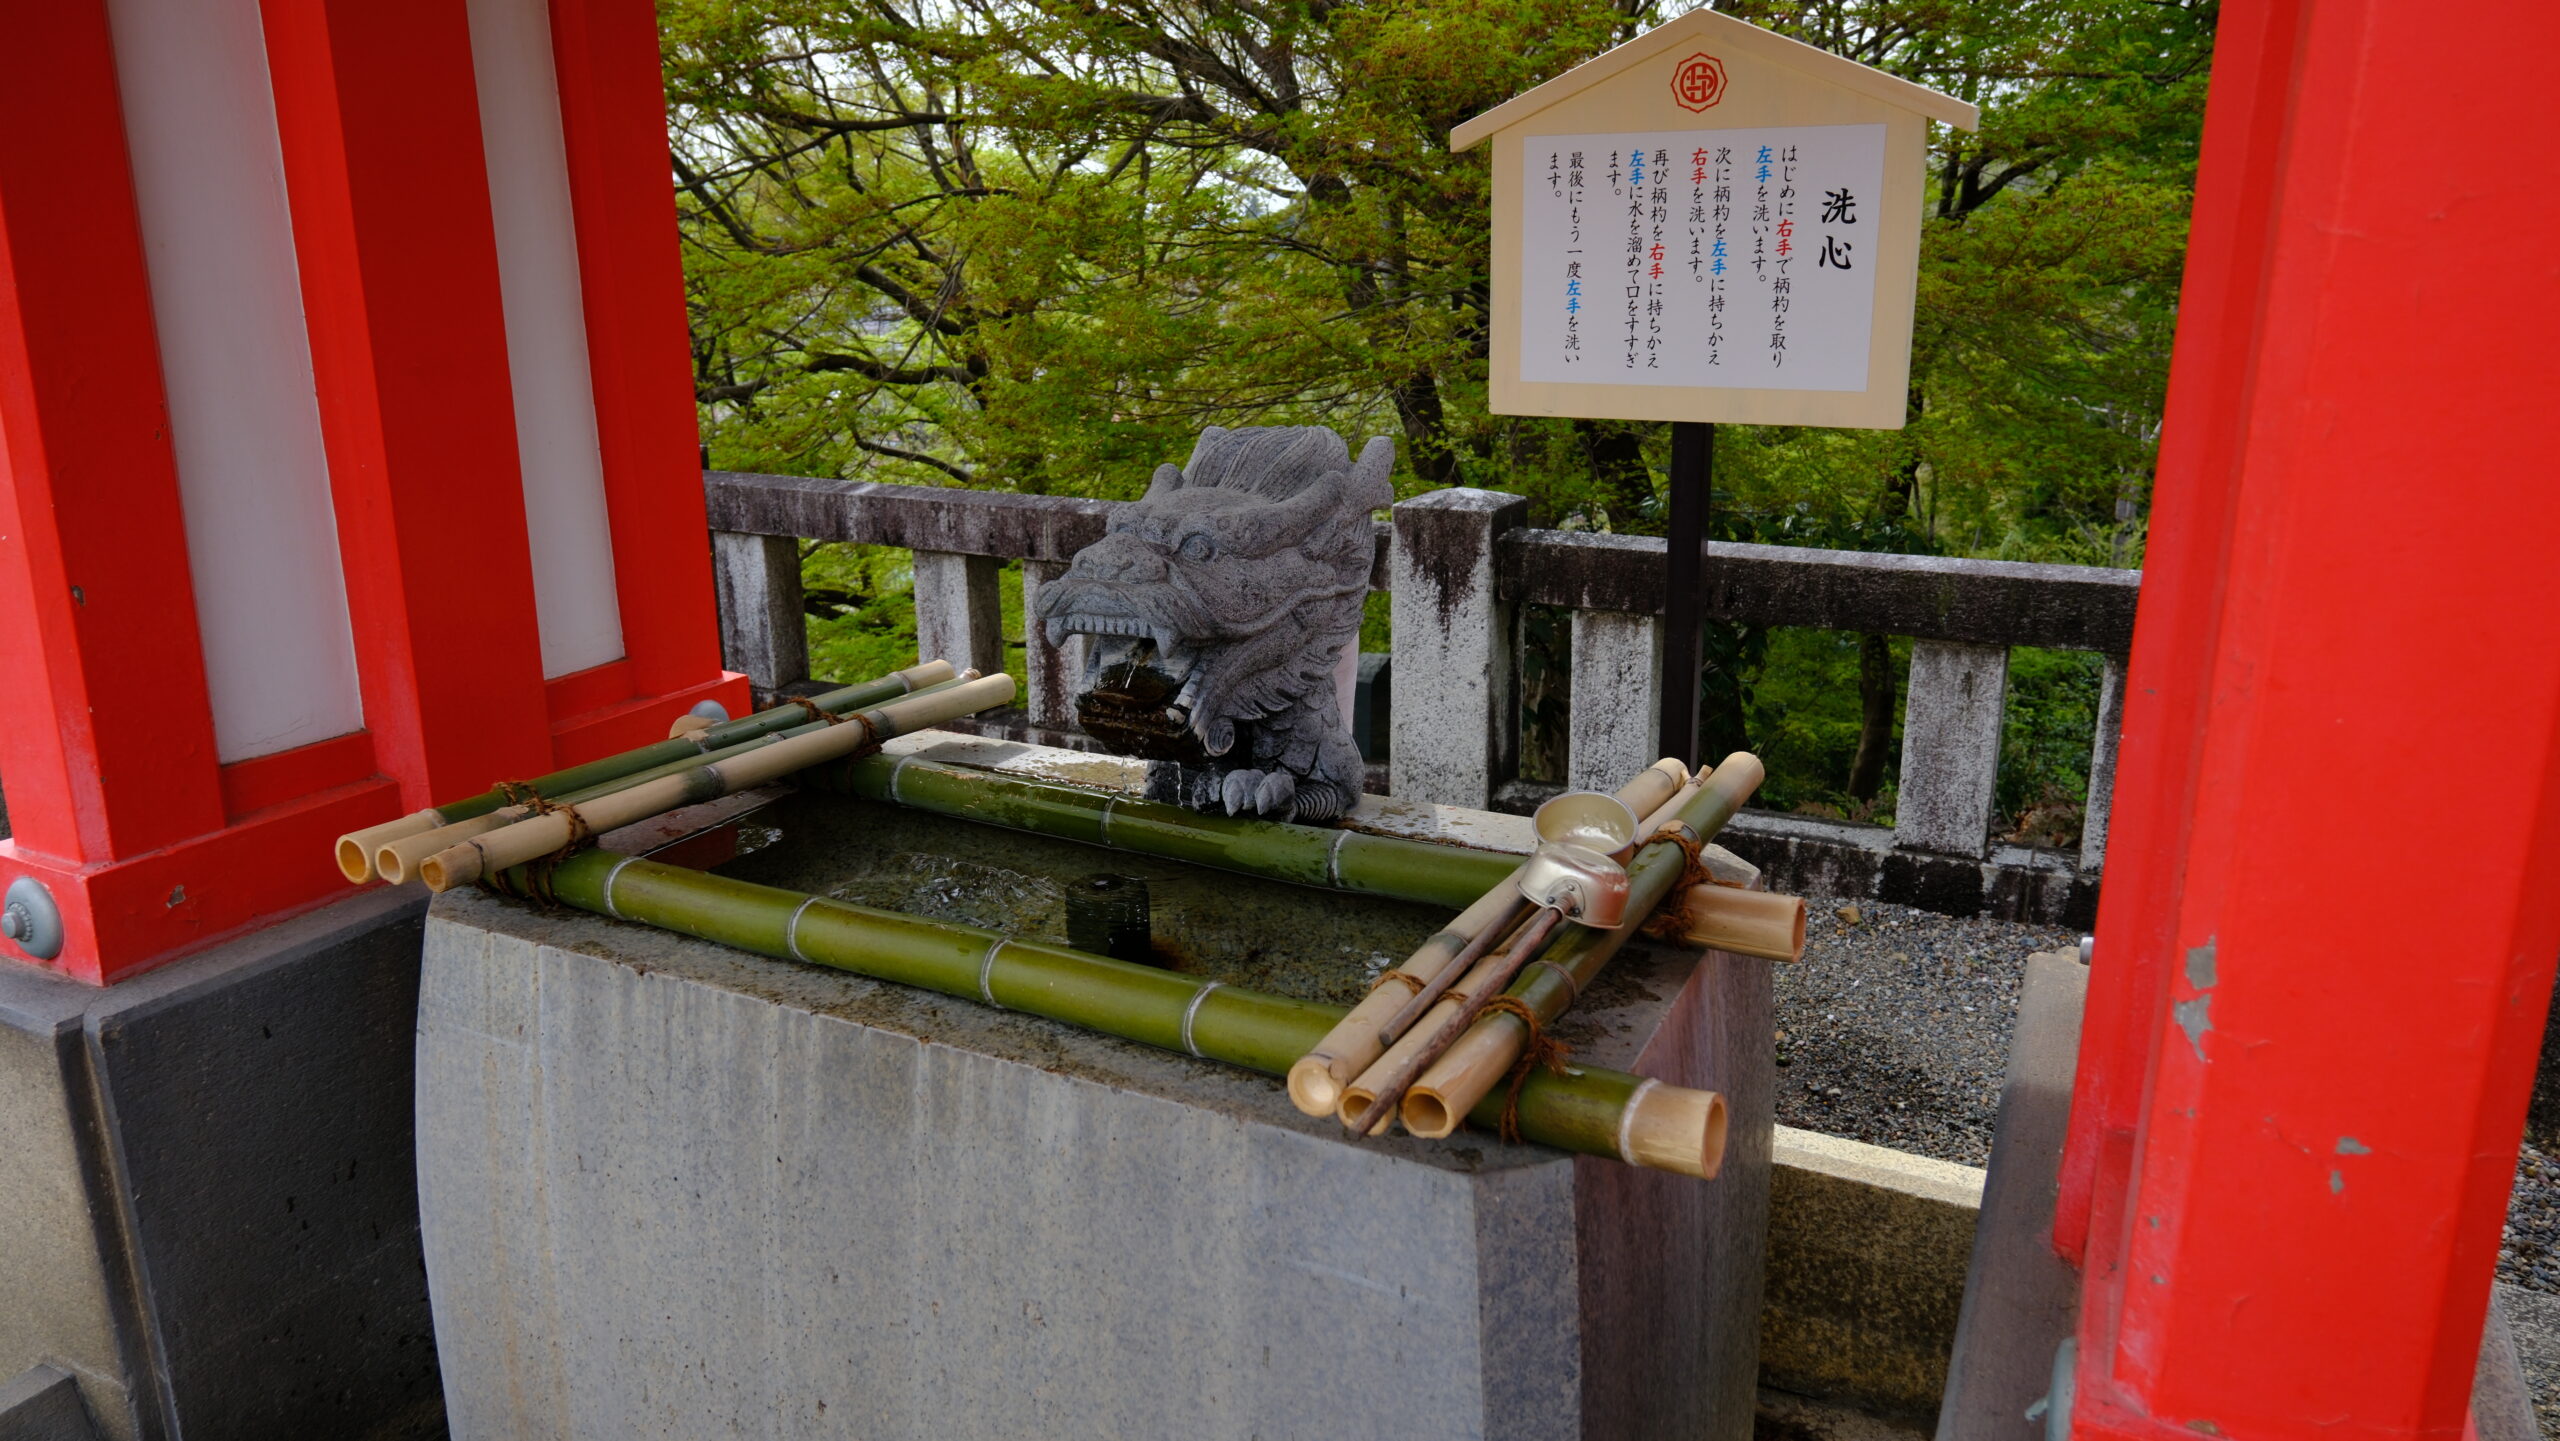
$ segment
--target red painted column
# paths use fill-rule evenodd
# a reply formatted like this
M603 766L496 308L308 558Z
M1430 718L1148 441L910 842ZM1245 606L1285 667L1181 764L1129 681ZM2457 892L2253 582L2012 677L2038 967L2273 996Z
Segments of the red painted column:
M2092 966L2056 1220L2057 1246L2076 1261L2087 1239L2094 1197L2121 1198L2173 937L2174 906L2186 860L2187 812L2195 796L2208 677L2194 662L2217 642L2248 389L2255 370L2254 326L2267 278L2301 0L2231 9L2220 24L2177 337L2120 746L2098 959Z
M2552 63L2540 48L2483 46L2482 35L2531 33L2541 9L2513 0L2454 28L2420 6L2332 0L2233 9L2224 27L2146 582L2065 1199L2088 1221L2075 1434L2092 1437L2456 1437L2461 1431L2560 929L2560 607L2553 604L2560 505L2547 439L2560 319L2560 207L2544 152ZM2460 827L2438 835L2422 822L2451 809Z
M17 848L77 863L139 853L222 825L216 756L142 245L106 17L99 0L0 8L0 132L46 140L0 146L0 433L8 480L1 494L0 734Z
M657 32L651 7L622 0L551 0L549 9L597 420L616 563L617 597L633 691L657 697L720 678L716 615L702 599L712 593L705 505Z
M406 808L485 788L494 778L542 773L551 759L498 271L465 8L461 0L385 5L359 0L264 0L262 8L367 718L382 771L398 780Z

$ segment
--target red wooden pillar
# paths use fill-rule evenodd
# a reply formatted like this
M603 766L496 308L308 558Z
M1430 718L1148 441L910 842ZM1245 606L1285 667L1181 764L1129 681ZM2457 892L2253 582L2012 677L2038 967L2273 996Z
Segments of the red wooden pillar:
M109 30L100 0L64 0L64 4L0 6L0 129L45 143L0 146L0 525L0 764L5 771L13 837L0 845L0 880L34 876L58 905L66 940L57 965L92 983L114 978L150 957L186 949L322 895L317 857L331 836L395 804L360 745L325 742L222 767L217 758L149 291Z
M743 709L745 681L719 669L653 26L646 4L495 0L476 34L463 1L208 0L199 8L68 0L0 9L0 122L47 143L0 148L0 756L16 838L0 845L0 884L33 876L58 904L66 942L49 963L90 982L109 981L344 891L327 854L336 834L456 795L662 737L671 718L704 698ZM536 602L542 536L601 576L608 553L613 595L584 592L579 670L547 676ZM592 367L584 387L564 365L530 403L510 376L510 299L531 295L541 342ZM551 510L552 530L532 530L518 429L547 422L546 484L602 481L604 505ZM270 635L264 517L287 524L296 594L346 601L343 630L320 608L284 608L307 623ZM244 410L225 386L234 318L284 361ZM497 65L511 109L545 134L482 134L481 66ZM267 485L260 436L300 437L294 485ZM566 310L536 271L557 261L580 267ZM201 158L246 169L239 192L206 180ZM596 425L583 458L573 442L591 398ZM308 691L260 685L267 673L311 678ZM502 161L512 213L492 201ZM263 156L281 152L281 189Z
M404 805L416 809L507 776L548 770L549 742L499 281L465 6L458 0L385 6L358 0L262 0L266 38L365 703L380 766L402 783Z
M698 601L713 588L675 207L669 169L664 91L654 10L622 0L550 0L549 8L598 427L615 554L646 560L617 566L616 586L633 694L669 694L719 673L719 642L715 612Z
M2225 13L2126 716L2126 732L2056 1242L2085 1263L2073 1432L2083 1437L2456 1437L2461 1431L2560 931L2560 613L2553 601L2560 505L2547 442L2560 312L2560 200L2547 181L2548 50L2483 44L2481 36L2534 31L2541 7L2514 0L2462 24L2387 0L2291 1Z

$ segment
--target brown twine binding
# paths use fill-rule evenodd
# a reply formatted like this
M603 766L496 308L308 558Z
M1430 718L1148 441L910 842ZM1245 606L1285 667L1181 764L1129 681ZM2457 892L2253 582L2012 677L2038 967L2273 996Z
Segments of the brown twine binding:
M537 815L560 814L567 819L568 835L562 846L517 868L524 873L521 885L509 879L506 871L483 873L481 887L501 895L534 901L547 909L557 908L560 904L552 880L555 870L594 836L585 816L573 805L551 801L524 783L502 781L497 788L510 804L522 806Z
M844 723L847 718L824 709L806 697L790 697L787 703L797 706L806 711L817 721L830 726Z
M1691 926L1687 900L1694 887L1702 884L1725 885L1706 865L1702 855L1706 844L1685 822L1671 821L1655 833L1654 840L1670 842L1679 848L1684 858L1683 872L1666 902L1641 927L1644 934L1659 940L1682 941Z
M1508 1087L1498 1126L1498 1134L1503 1141L1515 1144L1522 1139L1518 1117L1518 1100L1521 1089L1533 1071L1541 1067L1558 1076L1564 1075L1572 1046L1546 1033L1536 1012L1517 996L1505 995L1489 1003L1484 1013L1506 1012L1518 1017L1529 1030L1521 1055L1509 1073Z
M1425 987L1424 982L1398 969L1390 968L1373 981L1368 989L1373 992L1391 980L1402 982L1407 988L1409 994L1419 994Z

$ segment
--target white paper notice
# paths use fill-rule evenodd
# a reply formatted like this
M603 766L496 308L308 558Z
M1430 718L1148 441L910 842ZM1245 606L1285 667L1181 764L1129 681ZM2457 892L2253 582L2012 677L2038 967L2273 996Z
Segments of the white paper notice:
M1866 389L1874 310L1874 273L1886 126L1871 124L1525 137L1524 150L1521 377L1522 381L1847 391Z

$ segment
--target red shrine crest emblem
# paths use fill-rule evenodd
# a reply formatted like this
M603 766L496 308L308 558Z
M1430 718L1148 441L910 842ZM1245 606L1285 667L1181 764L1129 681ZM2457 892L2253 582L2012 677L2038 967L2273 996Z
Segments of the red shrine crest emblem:
M1671 84L1676 100L1683 108L1693 112L1702 112L1718 103L1726 86L1726 75L1720 60L1712 55L1697 52L1679 63Z

